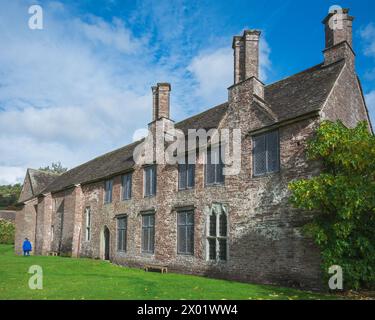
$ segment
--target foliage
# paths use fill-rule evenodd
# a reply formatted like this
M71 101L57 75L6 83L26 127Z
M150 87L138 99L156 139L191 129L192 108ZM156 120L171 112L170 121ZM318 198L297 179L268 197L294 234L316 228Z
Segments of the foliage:
M20 184L16 184L14 185L4 185L0 186L0 208L4 208L4 209L15 205L17 202L22 189L22 185Z
M322 173L318 176L307 179L303 179L292 182L289 186L292 192L291 203L296 207L316 212L312 222L305 227L306 233L314 238L322 253L322 267L327 278L330 276L326 273L331 265L340 265L343 269L344 285L346 289L371 288L375 287L375 138L368 130L367 123L361 122L356 128L350 129L346 127L340 122L327 122L322 123L318 129L316 135L308 144L308 159L320 161L323 167Z
M39 170L51 173L61 174L67 171L68 169L62 166L61 162L60 161L55 163L54 162L51 164L51 168L50 166L44 167L39 168Z
M122 267L99 260L81 258L75 259L59 257L35 256L26 257L14 255L14 248L9 245L0 245L0 299L79 299L133 299L137 300L144 299L169 299L173 300L186 299L213 299L217 300L224 299L267 299L278 300L311 299L337 299L337 297L269 285L260 285L213 279L195 276L170 273L164 274L152 272L145 272L141 269ZM27 285L30 275L27 271L31 265L38 265L43 267L43 290L30 290Z
M14 223L8 221L3 219L0 219L0 244L14 244L15 232L15 227Z

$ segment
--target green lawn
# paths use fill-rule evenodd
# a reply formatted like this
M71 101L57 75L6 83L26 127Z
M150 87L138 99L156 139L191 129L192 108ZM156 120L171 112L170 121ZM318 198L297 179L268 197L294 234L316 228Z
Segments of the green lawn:
M0 245L0 299L331 299L336 297L278 287L247 284L229 281L210 279L202 277L174 274L147 273L142 270L117 266L102 261L87 259L78 259L58 257L33 256L27 257L15 256L11 245ZM31 290L28 286L28 281L31 275L27 271L31 265L40 265L43 269L43 290Z

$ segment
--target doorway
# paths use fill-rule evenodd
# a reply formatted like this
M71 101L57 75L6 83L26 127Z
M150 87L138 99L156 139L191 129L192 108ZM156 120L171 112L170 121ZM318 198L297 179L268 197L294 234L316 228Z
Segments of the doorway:
M102 253L101 255L103 260L110 260L110 232L107 226L104 226L102 232L102 246L101 244L102 249Z

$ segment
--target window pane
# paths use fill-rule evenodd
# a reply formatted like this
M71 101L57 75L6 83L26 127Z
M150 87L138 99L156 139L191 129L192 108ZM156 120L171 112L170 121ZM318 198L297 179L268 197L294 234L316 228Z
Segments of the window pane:
M178 253L186 253L186 226L178 226Z
M188 226L187 227L187 240L186 249L186 253L193 254L194 252L194 226L192 225Z
M209 259L212 260L216 260L216 239L208 239L209 249Z
M123 188L123 195L122 193L123 200L127 200L131 198L131 186L132 176L131 174L127 174L123 176L122 186Z
M258 175L263 174L266 172L266 148L265 135L261 135L263 136L258 136L253 138L253 165L254 175Z
M209 231L209 235L212 236L216 236L216 214L214 213L210 216Z
M178 224L181 225L185 225L186 223L186 213L184 212L179 212L178 215Z
M273 131L275 132L268 133L266 137L267 153L267 171L270 172L275 172L279 170L279 144L278 131Z
M178 165L179 175L179 189L185 189L187 186L187 180L186 164L180 164Z
M118 250L121 250L122 252L123 248L123 234L122 230L119 230L118 233Z
M219 239L219 256L220 260L227 260L227 243L226 239Z
M150 191L151 181L151 172L149 167L147 168L145 168L145 196L147 196L151 195L151 189Z
M154 227L150 227L150 249L149 251L153 253L154 251Z
M152 189L151 191L151 195L155 195L156 193L156 180L157 182L156 173L156 166L152 166L154 167L151 167L151 178L152 180L151 185Z
M149 224L150 226L154 226L155 222L155 216L153 215L149 215Z
M191 188L194 187L195 183L195 166L194 164L190 164L188 165L187 182L187 187Z
M193 225L194 223L194 213L192 212L187 212L187 216L186 221L187 225Z
M146 252L148 251L149 239L148 240L149 235L148 230L147 228L143 228L142 237L142 249L145 253Z
M223 214L225 213L221 214L219 219L220 223L219 228L219 235L221 236L225 236L223 237L227 236L227 218L225 214Z

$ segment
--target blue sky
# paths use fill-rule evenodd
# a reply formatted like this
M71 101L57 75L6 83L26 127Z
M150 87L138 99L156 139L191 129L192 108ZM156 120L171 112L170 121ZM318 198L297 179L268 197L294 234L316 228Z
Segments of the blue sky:
M227 87L232 84L232 36L241 33L244 28L262 29L261 56L261 77L268 84L303 70L321 62L324 45L324 29L321 23L331 5L347 6L356 18L354 25L354 46L357 56L357 71L361 79L371 116L375 119L375 1L275 1L115 1L56 1L0 0L3 9L0 13L0 40L2 47L0 54L0 184L22 181L27 166L37 168L58 161L71 168L98 155L129 143L151 119L151 86L157 82L170 82L172 86L171 110L173 120L179 120L227 100ZM28 7L33 4L41 4L44 14L44 30L30 30L28 26Z

